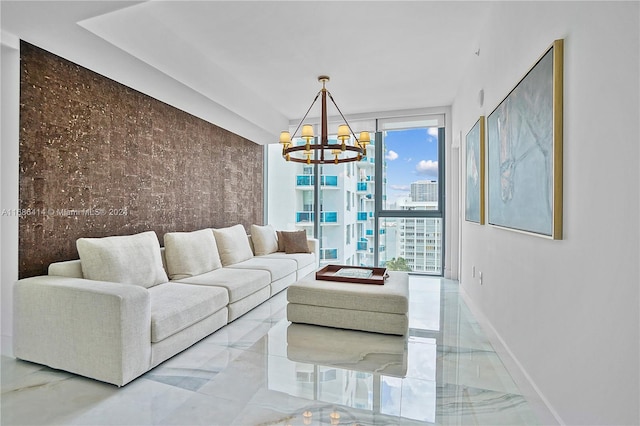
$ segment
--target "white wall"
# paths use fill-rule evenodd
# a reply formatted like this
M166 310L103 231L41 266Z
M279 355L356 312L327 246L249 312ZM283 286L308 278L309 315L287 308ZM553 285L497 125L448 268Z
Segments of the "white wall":
M278 144L270 144L265 146L266 152L267 163L265 167L267 171L266 178L266 182L267 190L265 194L265 198L267 214L267 223L273 225L275 229L282 230L296 230L295 225L295 215L290 213L296 211L296 192L295 187L297 171L296 163L286 162L282 157L282 145Z
M471 55L466 81L461 86L453 106L454 134L466 134L481 114L488 116L555 39L565 38L564 103L564 241L554 241L491 227L462 222L461 285L470 303L509 352L560 423L575 424L640 424L639 352L639 173L639 2L497 2L491 4L492 12L485 28L478 38L479 56ZM485 276L483 285L470 275L474 265ZM483 88L485 93L484 107L479 105L478 93ZM464 143L460 152L464 159Z
M0 63L1 63L0 86L1 101L0 120L1 124L0 159L2 166L0 174L0 209L7 209L0 217L0 245L1 315L1 354L11 354L12 316L12 293L13 283L18 279L18 217L14 213L18 206L18 170L19 106L19 40L3 32L2 37Z

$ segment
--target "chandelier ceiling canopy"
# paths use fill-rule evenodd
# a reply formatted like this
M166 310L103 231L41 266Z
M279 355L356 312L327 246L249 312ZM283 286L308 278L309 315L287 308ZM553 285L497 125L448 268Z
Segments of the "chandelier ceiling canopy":
M293 136L287 130L280 133L280 142L283 147L283 157L288 161L310 164L335 164L358 161L366 156L366 145L370 143L370 133L365 131L361 132L358 139L326 87L329 77L325 75L320 75L317 80L322 83L322 89L318 92L311 105L295 130ZM346 124L340 124L337 130L337 143L329 143L327 119L327 95ZM321 98L321 132L320 139L316 141L312 124L302 124L320 96ZM300 137L306 142L300 146L292 143L301 127Z

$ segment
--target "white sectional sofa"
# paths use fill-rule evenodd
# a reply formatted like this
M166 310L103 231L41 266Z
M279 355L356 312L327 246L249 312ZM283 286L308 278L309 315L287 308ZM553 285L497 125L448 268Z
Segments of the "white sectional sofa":
M249 238L242 224L226 228L169 233L164 236L165 247L161 248L155 233L151 231L129 236L78 239L77 244L80 259L50 264L48 275L21 279L14 287L14 355L18 358L121 386L127 383L232 321L319 267L318 242L299 233L278 233L270 226L252 226Z

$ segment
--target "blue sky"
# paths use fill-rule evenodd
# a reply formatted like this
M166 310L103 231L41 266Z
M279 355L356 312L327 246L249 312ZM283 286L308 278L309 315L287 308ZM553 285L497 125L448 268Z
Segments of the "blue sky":
M410 183L420 180L437 180L438 166L438 150L437 127L387 131L384 138L387 178L387 200L392 203L399 197L408 196L410 191Z

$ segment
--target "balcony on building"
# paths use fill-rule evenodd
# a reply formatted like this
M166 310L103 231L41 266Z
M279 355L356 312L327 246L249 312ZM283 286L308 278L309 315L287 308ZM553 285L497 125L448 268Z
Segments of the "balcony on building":
M360 168L372 168L375 164L375 160L374 156L366 156L368 157L363 157L361 160L356 163ZM370 149L373 149L372 146L367 146L368 153Z
M320 259L323 260L337 260L338 258L338 249L336 248L322 248L324 249L320 249Z
M314 222L315 218L315 213L310 211L297 211L296 214L296 225L307 225L312 226ZM327 211L325 212L321 212L320 220L321 224L325 224L338 225L338 213L335 211Z
M304 175L296 175L296 187L299 188L308 189L312 188L315 184L315 175L302 174ZM338 189L338 175L322 175L320 183L323 189Z

